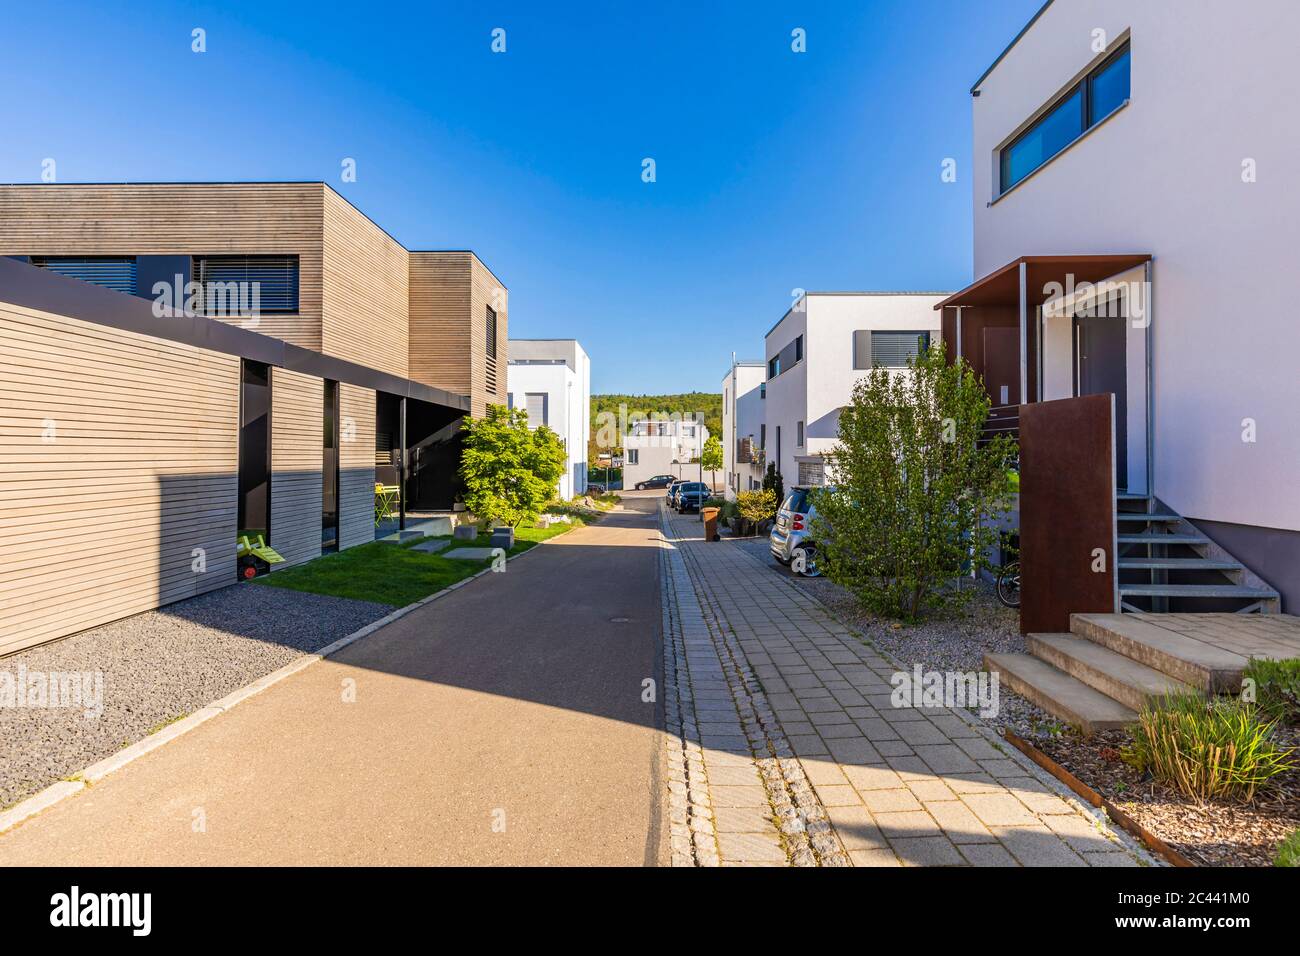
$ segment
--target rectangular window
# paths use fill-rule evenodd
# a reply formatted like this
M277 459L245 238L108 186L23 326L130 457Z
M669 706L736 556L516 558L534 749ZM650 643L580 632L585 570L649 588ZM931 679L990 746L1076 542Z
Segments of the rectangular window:
M765 400L766 396L766 383L760 383L760 400Z
M299 256L222 256L197 256L193 258L192 277L199 287L198 312L210 316L226 316L260 314L296 314L299 307Z
M874 330L869 333L872 366L895 367L905 367L918 356L919 352L929 347L929 331L884 331Z
M768 365L768 376L769 380L778 376L781 370L780 365L780 357L779 355L769 360Z
M486 354L488 358L495 359L497 356L497 312L490 306L486 306Z
M548 393L526 393L526 407L530 427L536 428L541 425L548 425Z
M803 359L803 336L801 335L795 339L795 350L794 361L797 363Z
M92 283L111 290L133 295L137 293L137 263L135 257L117 256L32 256L29 264L65 276Z
M805 439L804 432L804 423L802 420L796 422L796 448L803 448Z
M626 450L626 464L633 465L639 465L639 449L631 448Z
M766 424L762 423L760 426L760 442L759 446L761 450L766 450Z
M1108 116L1130 97L1130 45L1126 43L1068 91L1043 115L1000 152L1000 192L1007 191L1060 152L1085 132Z

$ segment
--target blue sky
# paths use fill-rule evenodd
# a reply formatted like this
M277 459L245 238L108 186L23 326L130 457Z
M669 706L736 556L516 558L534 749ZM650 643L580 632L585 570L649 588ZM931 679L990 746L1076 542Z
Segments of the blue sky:
M168 4L133 2L10 5L0 45L6 83L0 181L39 182L42 159L55 158L59 181L325 180L409 248L473 248L509 287L512 337L578 337L592 356L595 392L718 391L732 354L762 358L762 336L789 306L791 289L956 289L971 279L970 86L1038 8L1041 0L869 0L804 3L345 3ZM958 183L941 182L941 162L956 158ZM207 53L191 52L191 30L206 29ZM340 182L342 159L356 159L357 182ZM807 53L791 52L791 30L806 30ZM506 30L506 53L491 52L492 30ZM645 157L655 159L657 182L641 181Z

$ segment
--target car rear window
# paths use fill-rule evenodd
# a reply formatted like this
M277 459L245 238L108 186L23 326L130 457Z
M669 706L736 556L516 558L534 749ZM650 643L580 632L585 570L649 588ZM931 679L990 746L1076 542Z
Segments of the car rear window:
M783 505L783 510L798 513L806 513L808 509L808 492L804 489L796 489L788 495Z

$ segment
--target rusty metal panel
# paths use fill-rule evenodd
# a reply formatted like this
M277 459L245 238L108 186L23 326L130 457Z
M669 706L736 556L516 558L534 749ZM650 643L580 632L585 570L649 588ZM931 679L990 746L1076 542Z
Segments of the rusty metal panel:
M1114 396L1109 393L1020 406L1020 501L1021 633L1068 631L1070 613L1114 613L1119 611L1116 560L1116 494L1114 460Z

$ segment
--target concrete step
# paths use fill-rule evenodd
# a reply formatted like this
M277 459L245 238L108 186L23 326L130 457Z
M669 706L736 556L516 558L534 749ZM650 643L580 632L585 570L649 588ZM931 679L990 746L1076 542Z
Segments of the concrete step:
M990 654L985 654L984 663L986 671L1000 673L1000 679L1012 690L1088 735L1101 730L1121 728L1136 721L1136 712L1043 660L1023 654Z
M1194 571L1239 571L1244 569L1238 561L1196 557L1192 558L1168 558L1120 557L1118 564L1119 569Z
M1182 682L1203 691L1235 693L1239 691L1242 674L1247 662L1245 657L1188 637L1133 614L1071 614L1071 633L1100 645L1121 655L1140 662Z
M1144 501L1149 500L1150 496L1145 494L1123 492L1117 493L1117 500L1124 501Z
M1202 535L1190 534L1179 534L1156 532L1144 532L1146 533L1121 534L1117 535L1117 544L1147 545L1151 544L1164 545L1204 545L1209 543L1208 539Z
M1029 634L1027 640L1030 653L1111 698L1136 711L1152 699L1159 699L1170 693L1191 691L1191 687L1161 672L1085 639L1071 634Z
M1205 598L1223 599L1227 598L1257 601L1278 599L1279 595L1275 589L1235 584L1127 584L1121 583L1119 587L1121 596L1148 597Z
M1123 522L1135 522L1170 523L1180 521L1180 516L1176 514L1166 513L1126 512L1116 512L1117 520Z

